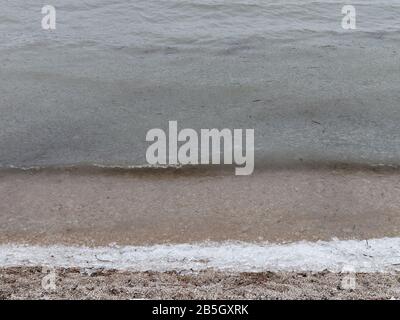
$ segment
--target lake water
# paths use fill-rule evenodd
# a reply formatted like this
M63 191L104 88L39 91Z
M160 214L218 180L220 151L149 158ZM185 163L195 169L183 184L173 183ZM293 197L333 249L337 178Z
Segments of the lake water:
M145 164L146 132L152 128L167 128L168 120L177 120L179 128L254 128L256 137L256 161L259 165L277 162L295 164L301 161L400 164L400 1L351 1L357 12L356 30L344 30L341 26L343 1L192 0L128 0L48 1L57 9L57 30L51 31L41 30L41 2L17 0L2 1L0 16L0 167L29 167L33 166L95 164L128 166Z

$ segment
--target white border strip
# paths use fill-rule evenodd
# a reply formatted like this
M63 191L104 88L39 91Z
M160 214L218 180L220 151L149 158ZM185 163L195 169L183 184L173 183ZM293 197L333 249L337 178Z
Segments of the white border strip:
M387 272L400 271L400 238L382 238L384 239L362 240L301 242L286 244L227 242L219 243L211 242L188 244L141 246L120 246L98 247L93 248L61 245L47 246L17 245L0 245L0 267L23 266L41 266L91 268L101 268L136 271L198 271L210 268L218 270L242 272L273 271L319 271L328 270L334 272L348 271L365 272Z

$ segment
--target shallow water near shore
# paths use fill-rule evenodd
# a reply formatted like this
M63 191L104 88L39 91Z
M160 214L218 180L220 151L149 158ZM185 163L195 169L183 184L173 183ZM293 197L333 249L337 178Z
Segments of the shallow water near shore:
M0 87L0 167L17 167L92 164L123 167L146 165L145 154L148 145L145 141L146 132L153 128L167 128L169 120L177 120L179 128L255 128L257 165L281 162L289 165L307 161L399 165L400 118L399 101L400 3L396 1L357 1L352 3L357 11L357 30L342 30L341 25L343 3L338 1L233 1L211 0L183 1L101 1L52 1L57 10L57 30L50 32L41 29L41 6L34 1L6 1L0 16L0 62L1 66Z

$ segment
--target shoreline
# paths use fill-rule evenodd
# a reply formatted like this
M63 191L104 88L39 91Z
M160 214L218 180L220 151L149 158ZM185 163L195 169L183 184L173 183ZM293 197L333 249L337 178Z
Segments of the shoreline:
M91 269L102 268L110 270L115 270L140 272L151 271L162 272L175 271L192 273L210 269L227 272L299 272L309 271L316 272L327 271L336 273L345 272L366 272L373 273L377 272L386 273L400 272L400 238L385 238L381 239L351 240L340 240L309 242L305 241L284 244L268 243L249 243L233 241L174 244L160 244L149 246L126 246L112 245L99 247L69 246L64 245L38 246L10 244L6 245L0 245L0 268L22 266L28 267L45 266L53 268L84 268Z
M24 243L42 245L62 244L71 245L102 246L112 243L123 245L147 245L169 243L189 243L207 241L284 242L330 240L335 237L342 240L396 237L400 236L400 170L379 168L369 170L335 169L288 169L260 171L251 176L237 177L228 172L190 169L158 170L127 170L92 168L87 169L73 169L15 170L0 171L1 224L0 243Z
M394 168L327 167L262 170L249 177L236 177L228 170L200 170L192 168L126 170L119 168L74 167L21 170L17 169L0 170L0 226L0 299L280 299L400 299L400 281L397 249L400 232L400 172ZM53 292L43 289L41 282L46 275L42 270L55 267L57 288ZM348 274L347 266L353 267L357 285L354 290L341 288L342 279Z

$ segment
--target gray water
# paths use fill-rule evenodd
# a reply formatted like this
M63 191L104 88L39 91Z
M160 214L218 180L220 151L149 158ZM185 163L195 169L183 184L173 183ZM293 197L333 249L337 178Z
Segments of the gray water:
M167 128L168 120L177 120L179 128L254 128L256 137L256 162L267 164L274 161L297 163L301 161L400 164L400 1L377 0L351 1L357 11L357 30L341 29L343 1L193 0L108 0L48 0L57 10L57 30L47 31L41 29L41 1L1 0L0 25L0 167L21 167L94 163L108 165L145 165L146 133L151 128Z

